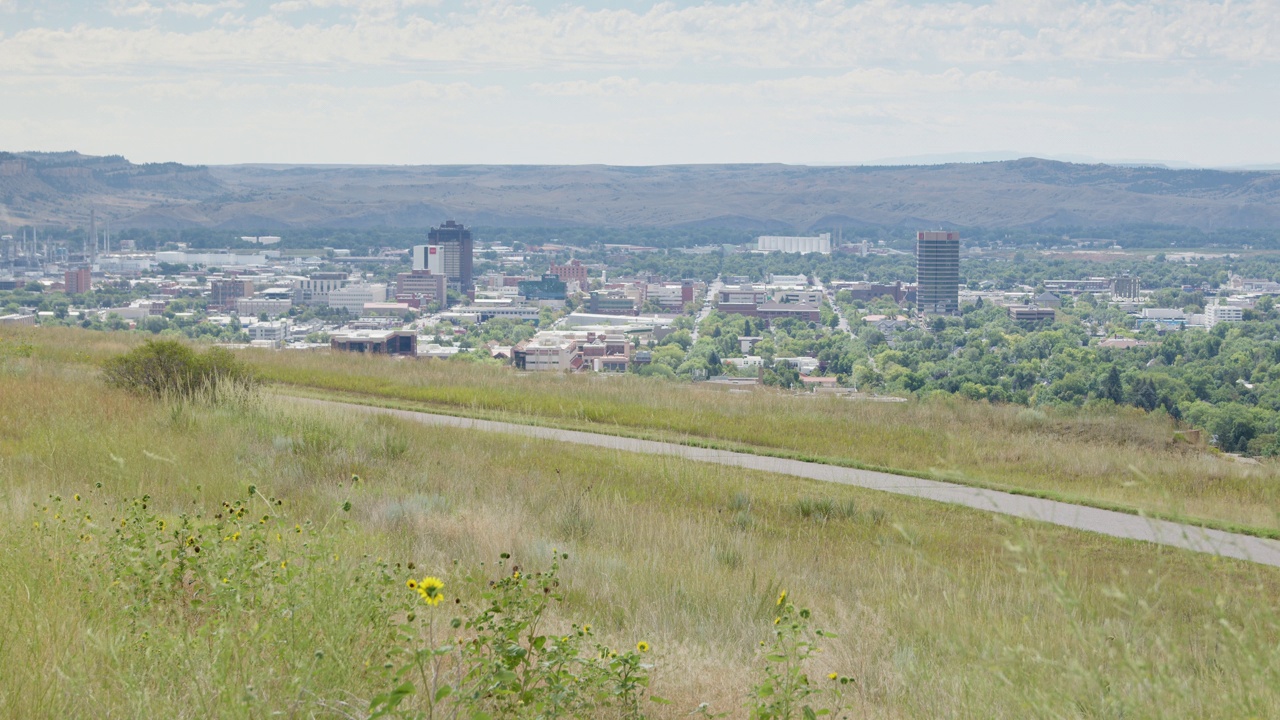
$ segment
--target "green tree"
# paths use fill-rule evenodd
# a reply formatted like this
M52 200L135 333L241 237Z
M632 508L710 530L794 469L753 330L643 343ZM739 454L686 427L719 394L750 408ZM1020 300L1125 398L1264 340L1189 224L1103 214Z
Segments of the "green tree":
M1112 364L1101 385L1100 396L1113 402L1119 404L1123 402L1123 387L1120 374L1115 364Z

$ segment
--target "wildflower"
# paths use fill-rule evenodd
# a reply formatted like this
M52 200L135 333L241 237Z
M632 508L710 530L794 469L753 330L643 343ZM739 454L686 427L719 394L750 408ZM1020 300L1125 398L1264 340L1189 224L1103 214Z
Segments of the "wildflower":
M189 536L186 540L186 545L188 546L192 546L195 544L195 540L194 536Z
M646 653L649 651L650 647L648 643L643 640L637 643L637 650L642 653Z
M838 678L838 674L834 672L833 672L828 675L828 679L832 680L836 680Z
M776 605L781 607L786 600L787 592L784 588L780 593L777 599Z
M237 541L241 538L241 533L238 531L231 536L232 541Z
M406 581L406 585L408 589L412 590L416 590L418 587L418 583L413 579L411 578Z
M296 524L295 525L295 533L301 533L301 530L300 525Z
M589 624L584 624L583 627L583 631L589 633L590 633L591 629L591 625Z
M776 626L777 625L780 623L781 618L776 616L773 622Z
M287 566L287 561L283 560L282 560L280 564L280 569L285 569Z
M74 495L74 497L75 501L79 502L81 500L81 496L78 493Z
M439 579L433 576L423 577L419 584L417 591L425 603L433 606L438 604L443 598L443 591L444 583Z

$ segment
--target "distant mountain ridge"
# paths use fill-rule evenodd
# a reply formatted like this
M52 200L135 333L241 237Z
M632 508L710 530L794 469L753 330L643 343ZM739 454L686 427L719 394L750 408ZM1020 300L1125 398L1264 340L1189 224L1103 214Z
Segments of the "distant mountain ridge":
M1071 163L1033 158L994 162L904 166L796 166L776 164L630 166L476 165L434 166L259 165L189 166L176 163L134 164L121 157L66 153L0 153L0 230L23 224L84 226L91 207L116 227L269 230L309 227L357 228L426 227L451 217L471 225L567 227L576 226L728 227L760 231L801 232L837 226L963 226L1052 229L1059 227L1104 228L1153 222L1211 230L1233 228L1280 229L1280 173Z

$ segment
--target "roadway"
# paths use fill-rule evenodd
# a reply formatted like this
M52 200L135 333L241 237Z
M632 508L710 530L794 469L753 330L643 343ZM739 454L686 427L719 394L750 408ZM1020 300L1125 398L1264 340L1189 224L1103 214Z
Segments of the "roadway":
M713 282L708 285L703 305L699 312L695 318L694 326L691 334L693 343L697 341L699 336L699 326L706 318L714 308L713 299L717 298L722 286L721 280L717 277Z
M280 396L284 399L301 404L353 412L384 414L428 425L518 435L536 439L592 446L625 452L661 455L854 486L929 500L1111 536L1280 567L1280 541L1204 528L1118 512L915 477L736 452L699 448L676 443L651 441L602 434L375 407L358 404Z
M827 299L828 303L838 319L837 329L846 333L852 337L856 337L851 328L841 308L835 300L834 294L815 276L814 283Z

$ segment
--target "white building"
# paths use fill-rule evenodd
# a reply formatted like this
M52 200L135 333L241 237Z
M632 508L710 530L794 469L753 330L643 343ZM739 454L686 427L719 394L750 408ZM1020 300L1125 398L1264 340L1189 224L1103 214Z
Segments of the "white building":
M150 255L142 254L133 254L129 255L119 254L99 256L97 267L102 272L116 273L139 272L149 271L155 264Z
M412 269L416 271L423 270L428 270L434 275L447 275L445 268L445 252L440 245L421 245L412 247Z
M775 366L780 365L786 365L792 367L802 374L808 375L814 373L818 368L820 363L816 358L805 356L783 358L779 357L774 359Z
M771 274L768 279L770 285L776 288L804 288L810 285L807 275L793 275Z
M462 351L457 345L443 345L431 343L424 346L418 346L417 357L444 359L450 358Z
M330 308L343 309L352 314L360 314L363 310L366 303L382 303L387 301L387 286L383 284L355 284L333 289L328 292L328 304Z
M269 258L279 258L279 251L267 251L257 254L242 254L233 252L219 253L196 253L181 251L160 251L155 254L155 259L157 263L163 262L173 264L202 265L212 267L250 267L263 266L269 264Z
M236 298L236 311L238 315L248 315L257 316L264 313L272 317L287 313L292 306L292 301L288 299L279 299L259 297Z
M678 284L647 284L645 291L645 296L648 301L654 302L660 305L678 308L682 308L684 304L684 285Z
M816 305L820 305L823 298L821 291L799 290L783 290L775 295L775 301L782 303L798 303Z
M278 343L282 343L289 337L289 322L284 320L268 322L258 322L246 328L251 341Z
M581 361L577 341L553 336L534 337L517 347L517 351L522 349L524 354L524 369L530 371L567 371L575 369L575 360Z
M824 233L815 237L783 236L761 236L757 238L758 250L764 252L776 252L808 254L812 253L831 254L831 233Z
M294 280L293 287L295 298L302 304L314 306L329 306L328 296L330 292L346 286L349 282L345 273L329 273L306 278Z
M1211 328L1220 322L1239 322L1243 320L1243 312L1241 307L1215 304L1208 304L1205 309L1205 323L1207 327Z
M490 303L482 304L478 303L474 305L455 307L453 313L463 315L473 315L481 322L497 318L509 318L523 321L536 320L541 316L539 307L521 306L513 306L501 303ZM441 317L448 317L445 313Z
M763 358L759 356L753 356L749 355L741 358L723 358L722 363L727 364L740 369L754 369L763 367Z

